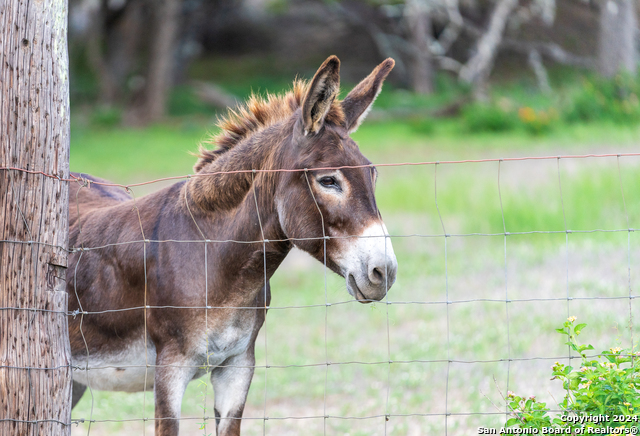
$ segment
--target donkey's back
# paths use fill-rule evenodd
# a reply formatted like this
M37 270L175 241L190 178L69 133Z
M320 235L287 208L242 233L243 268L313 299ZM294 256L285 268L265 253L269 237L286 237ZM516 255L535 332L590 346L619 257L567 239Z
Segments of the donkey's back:
M115 186L108 186L109 182L103 179L96 177L78 173L72 173L72 175L81 179L81 183L71 183L69 189L69 226L74 227L77 223L79 216L83 216L92 210L100 208L112 206L132 199L121 187ZM74 246L73 241L70 241L72 246Z

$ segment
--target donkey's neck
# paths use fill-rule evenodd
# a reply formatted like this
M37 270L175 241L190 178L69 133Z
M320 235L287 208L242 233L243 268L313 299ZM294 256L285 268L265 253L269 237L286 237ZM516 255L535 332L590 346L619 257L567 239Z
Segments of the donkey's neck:
M193 201L187 186L183 187L181 202L181 215L187 220L190 232L189 238L198 239L203 238L214 241L231 241L214 244L216 252L209 256L210 271L218 271L217 275L224 285L215 289L241 290L242 298L248 298L250 302L236 303L241 306L250 304L261 289L265 281L270 279L287 255L293 246L283 232L274 206L273 193L252 184L251 188L238 205L231 210L215 210L211 211L200 209Z
M280 172L251 171L255 170L270 170L282 167L278 148L287 137L287 131L291 132L291 127L285 122L270 127L243 141L211 162L185 185L182 196L186 213L192 216L207 239L219 239L243 241L283 241L264 244L244 244L246 250L255 251L254 255L245 254L262 263L262 258L265 253L269 262L277 267L292 247L280 225L275 198L276 187L280 179Z

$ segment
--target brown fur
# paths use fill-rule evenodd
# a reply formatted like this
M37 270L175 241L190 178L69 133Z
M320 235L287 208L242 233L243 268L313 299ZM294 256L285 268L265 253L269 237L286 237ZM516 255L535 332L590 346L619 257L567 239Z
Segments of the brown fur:
M219 147L214 151L201 150L195 177L135 200L119 188L100 186L101 180L87 176L88 185L74 184L70 190L70 246L83 249L71 254L67 275L69 310L82 313L68 321L74 362L116 360L142 341L155 349L154 375L156 436L175 436L178 432L179 407L187 381L199 375L211 356L222 356L226 359L211 366L218 434L238 435L244 403L255 364L254 343L270 301L269 279L295 244L339 274L345 274L334 260L342 252L346 235L357 235L379 216L374 196L373 168L348 136L347 127L360 120L349 119L341 103L334 100L339 82L337 57L328 58L309 85L297 81L292 91L282 96L252 97L246 106L228 115L220 124L222 132L212 141ZM342 172L347 188L338 202L319 187L323 172L312 168L346 166L362 166ZM382 82L380 78L359 94L358 108L371 104ZM132 374L136 367L124 366L112 378ZM74 401L78 401L84 386L74 381ZM276 170L311 168L307 171L281 172ZM302 107L317 108L303 116ZM114 383L106 376L104 383Z

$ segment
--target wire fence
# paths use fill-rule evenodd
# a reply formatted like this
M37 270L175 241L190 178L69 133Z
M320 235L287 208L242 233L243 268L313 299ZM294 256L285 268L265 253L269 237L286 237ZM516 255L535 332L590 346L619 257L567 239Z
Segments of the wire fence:
M101 187L122 188L132 196L131 209L138 216L139 236L122 242L62 247L78 259L68 267L73 271L69 300L75 299L74 284L86 266L84 255L125 246L142 247L144 304L110 308L82 307L66 312L27 307L0 307L0 313L23 311L55 313L79 321L86 357L70 363L76 375L100 370L144 372L144 391L153 392L153 374L160 365L146 325L150 315L162 311L168 317L180 310L204 312L208 351L210 334L215 334L216 314L232 309L268 313L256 342L255 372L241 427L248 434L474 434L479 427L501 427L510 414L504 398L508 390L524 390L558 403L562 388L539 387L550 373L547 362L570 362L579 356L547 332L577 312L586 317L599 339L617 338L634 349L633 315L635 301L633 267L638 255L634 214L640 210L640 195L636 185L624 183L623 173L635 175L640 167L640 153L622 153L378 164L377 168L419 168L423 175L432 172L432 193L422 188L420 201L434 201L432 217L419 211L410 215L418 224L406 224L407 214L393 214L385 220L398 257L398 284L370 311L354 304L327 265L327 243L335 237L327 236L321 209L314 197L323 237L309 238L266 239L258 196L253 190L261 238L248 240L209 238L188 209L197 230L194 239L156 239L147 232L133 188L160 182L174 181L213 175L194 174L125 185L96 181L83 176L65 179L38 171L7 167L0 170L28 173L79 185L81 191ZM263 304L243 306L217 305L209 301L209 256L230 243L262 247ZM149 247L166 243L203 253L204 304L184 305L153 304L147 271L155 259ZM606 163L616 176L618 188L606 194L620 202L623 226L595 225L591 228L571 228L564 182L569 174L594 170L581 163L585 160ZM529 184L516 170L505 183L505 167L508 163L543 161L555 165L555 194L559 198L561 229L509 227L509 210L503 203L505 194L531 202L524 193L511 192ZM121 411L89 384L89 389L70 421L74 434L102 435L117 430L123 434L153 434L154 419L152 397L143 394ZM93 317L128 312L144 316L143 344L139 344L137 362L126 364L91 358L89 348L95 339L86 337L81 326ZM474 186L463 192L456 188L457 204L443 191L457 176L442 176L442 167L460 168L467 164L483 164L483 183L496 187L500 226L489 231L471 231L443 212L443 208L456 209L473 202ZM273 304L267 303L270 269L267 264L270 243L322 240L324 265L312 270L298 253L293 256L302 266L285 262L286 274L273 279L290 291L307 286L316 291L281 297L274 283ZM202 409L182 408L181 434L215 434L216 420L239 420L239 416L215 416L211 386L206 381L186 392L185 401ZM244 364L216 362L207 351L205 364L170 364L175 368L191 368L199 374L217 368L248 368ZM65 368L0 365L0 370L55 370ZM276 171L306 174L313 170L350 170L364 166ZM75 209L81 235L88 217ZM1 240L2 244L42 244L29 240ZM255 177L266 169L229 172L248 173ZM626 325L614 334L609 328L614 324ZM585 180L597 184L597 170ZM541 205L528 204L533 216ZM432 223L421 227L422 219Z

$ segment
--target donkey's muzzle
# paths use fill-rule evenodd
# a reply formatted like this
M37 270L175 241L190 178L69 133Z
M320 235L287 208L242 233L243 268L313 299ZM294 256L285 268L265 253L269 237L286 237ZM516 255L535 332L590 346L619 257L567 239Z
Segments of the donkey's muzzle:
M351 252L349 267L345 276L348 292L357 300L363 303L382 300L396 280L397 262L390 239L383 223L376 223L365 231L353 246Z
M367 268L367 274L360 274L360 280L356 279L356 274L349 274L347 277L347 288L349 292L357 300L362 303L368 303L381 300L385 297L388 291L394 283L396 278L397 266L395 255L389 259L382 265L369 265Z

